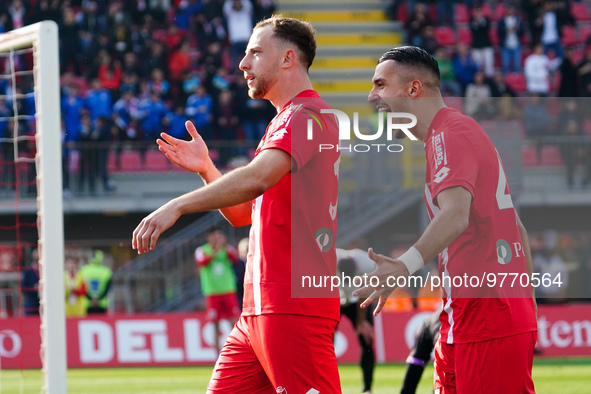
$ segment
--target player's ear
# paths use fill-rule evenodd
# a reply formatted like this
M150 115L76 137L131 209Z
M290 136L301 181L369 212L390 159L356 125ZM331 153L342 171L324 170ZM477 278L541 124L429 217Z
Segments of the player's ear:
M415 79L410 82L408 86L408 92L409 96L414 97L416 97L422 92L423 88L422 83L418 80Z
M292 49L287 49L283 56L282 67L284 68L288 68L293 67L296 63L297 60L295 51Z

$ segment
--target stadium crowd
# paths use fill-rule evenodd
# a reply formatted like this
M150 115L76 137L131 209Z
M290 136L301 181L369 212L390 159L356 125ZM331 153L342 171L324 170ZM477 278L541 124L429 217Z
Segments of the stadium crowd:
M143 160L147 144L153 145L160 132L165 131L176 137L188 138L184 125L185 120L191 119L206 140L257 141L264 135L266 124L276 111L267 101L249 99L246 83L238 66L255 22L273 13L275 5L273 0L139 0L11 0L0 2L0 33L43 20L53 20L58 24L60 37L60 65L64 149L66 164L70 161L70 151L80 143L99 142L118 145L116 169L124 142L141 151ZM81 177L103 179L107 191L113 187L108 183L106 149L90 154L80 154ZM225 164L236 151L222 148L218 153L218 163ZM0 98L0 117L12 115L11 104ZM26 68L30 60L24 54L16 59L15 69ZM10 74L10 62L7 57L0 59L1 74ZM9 77L0 80L0 95L9 93ZM0 136L8 135L13 128L6 122L0 122ZM21 110L34 115L34 103ZM10 153L7 148L5 161L10 161ZM88 181L92 192L95 181ZM87 180L81 178L79 183L83 185Z

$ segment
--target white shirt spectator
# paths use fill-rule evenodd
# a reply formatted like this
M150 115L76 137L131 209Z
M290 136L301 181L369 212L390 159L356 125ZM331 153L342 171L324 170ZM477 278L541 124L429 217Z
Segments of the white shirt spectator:
M559 41L559 36L557 26L556 14L553 12L546 12L543 16L543 30L541 38L541 42L544 44L553 44Z
M561 62L559 58L551 60L544 54L537 54L533 53L525 59L524 72L527 84L527 88L530 93L548 94L550 90L550 81L549 77L550 71L555 69L559 66Z
M253 26L252 20L253 16L253 8L250 0L226 0L224 4L223 11L227 21L229 37L230 43L234 44L235 43L248 41L251 35ZM243 5L239 11L234 8L234 3L240 3Z
M505 40L505 48L514 49L520 46L519 38L517 34L518 24L518 18L512 15L505 17L505 24L507 33Z

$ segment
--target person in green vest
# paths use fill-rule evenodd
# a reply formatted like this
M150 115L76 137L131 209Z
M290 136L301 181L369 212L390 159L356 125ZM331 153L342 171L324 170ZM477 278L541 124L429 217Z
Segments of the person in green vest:
M102 264L104 257L104 252L97 250L87 264L81 268L80 273L84 283L86 299L86 308L87 314L103 314L107 312L108 306L108 300L107 295L111 284L112 276L112 270Z
M195 249L195 259L199 270L202 292L205 297L207 318L214 323L216 336L215 347L218 354L220 350L219 337L220 330L219 325L220 320L225 319L234 325L240 313L237 297L237 285L234 266L239 263L239 258L236 250L231 246L227 244L227 237L219 227L215 226L208 229L205 234L207 243Z

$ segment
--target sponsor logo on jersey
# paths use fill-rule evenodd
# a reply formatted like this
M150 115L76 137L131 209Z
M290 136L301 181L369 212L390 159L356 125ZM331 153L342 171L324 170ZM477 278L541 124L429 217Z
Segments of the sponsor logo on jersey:
M441 133L432 137L433 151L435 160L436 168L443 164L447 165L447 157L446 153L445 144L444 132Z
M281 386L278 386L276 389L276 393L281 394L288 394L287 390L285 390L287 389Z
M305 393L308 394L318 394L321 393L317 390L313 388L312 388L307 392Z
M512 251L510 246L508 242L502 239L499 239L496 244L497 255L498 259L498 263L502 265L508 264L511 261L512 257Z
M322 228L316 232L314 236L321 251L322 252L327 252L331 250L333 246L334 240L334 234L330 228Z
M432 182L439 183L449 174L450 170L450 169L446 167L442 167L437 173L434 178Z

